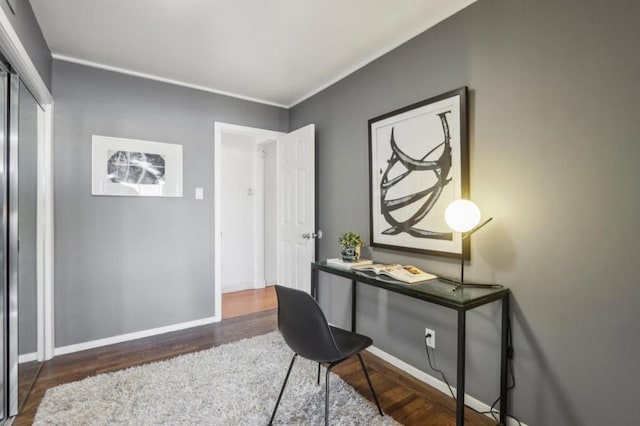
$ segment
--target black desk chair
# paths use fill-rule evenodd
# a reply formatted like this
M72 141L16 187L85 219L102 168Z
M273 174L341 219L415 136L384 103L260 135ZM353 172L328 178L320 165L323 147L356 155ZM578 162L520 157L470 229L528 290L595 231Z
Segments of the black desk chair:
M381 417L383 413L381 408L360 353L372 344L372 338L331 326L330 327L318 303L306 292L275 285L278 303L278 327L286 343L295 353L292 359L270 420L269 426L273 421L295 360L298 355L307 359L318 362L318 385L320 381L320 363L329 363L326 373L325 419L325 425L329 425L329 373L332 368L352 356L357 355Z

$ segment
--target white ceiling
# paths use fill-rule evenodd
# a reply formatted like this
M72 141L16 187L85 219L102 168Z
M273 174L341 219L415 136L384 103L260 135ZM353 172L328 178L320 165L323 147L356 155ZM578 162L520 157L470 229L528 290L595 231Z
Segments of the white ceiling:
M54 57L129 73L275 105L289 107L314 94L477 0L31 0L33 9Z

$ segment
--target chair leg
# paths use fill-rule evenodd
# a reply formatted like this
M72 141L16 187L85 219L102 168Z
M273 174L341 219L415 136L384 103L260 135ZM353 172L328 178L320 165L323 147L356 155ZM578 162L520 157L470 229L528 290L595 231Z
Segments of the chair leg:
M318 386L320 383L320 376L321 368L321 364L319 361L318 366L317 383Z
M291 371L297 356L299 355L295 354L294 355L289 366L285 379L280 392L275 406L269 422L268 425L272 425L274 419L285 388Z
M332 364L327 367L326 373L325 386L326 384L325 406L325 426L329 426L329 376L330 372L334 365L335 364Z
M378 399L371 382L366 368L362 358L360 354L358 353L357 355L364 373L369 386L374 398L376 404L380 414L382 416L384 415L382 410L381 409Z

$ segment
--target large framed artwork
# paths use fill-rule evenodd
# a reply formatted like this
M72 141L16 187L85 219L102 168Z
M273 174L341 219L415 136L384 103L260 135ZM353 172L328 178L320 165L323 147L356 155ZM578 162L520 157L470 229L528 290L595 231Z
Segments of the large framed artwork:
M182 197L183 171L182 145L93 135L92 140L92 195L123 196Z
M468 197L469 184L468 153L467 88L463 87L369 120L370 198L370 220L371 246L376 247L394 249L458 258L469 256L468 239L462 239L460 233L452 232L444 220L444 210L454 200Z

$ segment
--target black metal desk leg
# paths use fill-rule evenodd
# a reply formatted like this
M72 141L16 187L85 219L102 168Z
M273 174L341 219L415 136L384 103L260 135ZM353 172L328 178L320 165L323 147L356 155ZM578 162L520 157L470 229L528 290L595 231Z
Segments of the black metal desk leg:
M356 331L356 281L352 279L351 288L351 297L352 301L351 318L351 331L354 332Z
M509 294L506 294L502 299L501 341L500 372L500 423L506 426L506 419L508 407L507 395L508 369L508 339L510 308L510 301Z
M457 355L457 392L456 415L456 426L463 426L464 424L465 374L465 367L466 355L465 351L466 329L466 311L462 309L458 311L458 332Z
M317 288L318 282L317 284L318 278L318 270L316 269L312 266L311 269L311 296L317 301L318 301Z

